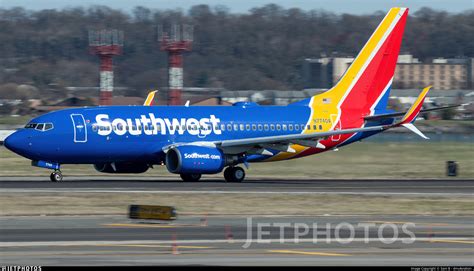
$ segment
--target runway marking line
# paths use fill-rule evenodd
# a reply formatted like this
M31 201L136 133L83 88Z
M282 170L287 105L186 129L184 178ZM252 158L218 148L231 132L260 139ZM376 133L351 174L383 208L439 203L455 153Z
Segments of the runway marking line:
M7 188L0 190L0 193L57 193L119 193L124 194L128 193L169 194L266 194L270 195L275 194L300 195L356 195L379 196L394 196L398 195L405 196L413 196L417 195L424 196L444 196L442 197L451 196L472 196L472 193L444 192L440 193L436 192L402 192L370 191L366 192L362 191L305 191L259 191L237 190L228 191L218 190L98 190L64 189L63 190L57 189L53 190L45 189L23 189Z
M109 227L116 227L135 228L169 228L188 227L202 227L201 225L195 224L197 225L191 224L172 224L168 225L152 224L136 224L118 223L114 223L110 224L101 224L102 226Z
M297 254L302 255L321 256L353 256L349 254L337 253L318 252L301 251L293 250L269 250L267 251L272 253L289 254Z
M120 244L114 245L115 244L111 244L109 245L93 245L96 247L135 247L154 248L172 248L172 245L150 245L142 244L118 245ZM215 247L203 246L196 246L182 245L178 245L177 248L194 249L212 249Z
M406 221L362 221L365 223L385 224L402 224L411 223L420 225L435 226L452 226L457 224L439 223L421 223Z
M437 239L433 239L431 240L426 240L427 242L440 243L453 243L470 244L474 244L474 241L462 240L443 240Z
M420 231L415 233L430 234L456 234L459 232L453 231Z

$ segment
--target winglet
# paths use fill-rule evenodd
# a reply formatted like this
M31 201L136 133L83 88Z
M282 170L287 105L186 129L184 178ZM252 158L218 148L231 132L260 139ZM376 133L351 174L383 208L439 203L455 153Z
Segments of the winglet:
M414 103L403 117L401 121L392 126L392 127L403 126L421 137L425 139L429 139L429 138L425 136L422 132L413 125L413 123L420 112L424 101L426 96L428 92L431 88L433 86L429 86L425 88L424 88Z
M157 90L153 91L149 92L149 93L143 105L146 106L151 106L153 103L154 98L155 94L159 91Z
M425 88L424 88L413 105L410 108L404 116L401 121L398 125L407 124L407 123L411 123L415 120L421 109L426 96L428 92L432 87L433 86L429 86Z

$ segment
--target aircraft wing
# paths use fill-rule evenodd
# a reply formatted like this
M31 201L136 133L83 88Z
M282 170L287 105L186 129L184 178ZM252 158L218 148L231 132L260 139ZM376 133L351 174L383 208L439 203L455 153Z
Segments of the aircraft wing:
M391 126L374 126L370 127L367 127L351 129L336 130L324 132L319 132L307 134L297 134L283 135L251 138L228 140L214 142L217 146L226 147L244 146L248 145L269 144L285 144L292 143L299 144L303 141L308 141L307 143L311 143L309 141L314 141L315 145L317 142L313 140L315 140L327 137L334 135L345 134L350 134L358 132L381 131L389 128Z
M241 147L244 149L248 149L251 147L255 147L263 149L270 148L289 152L293 152L289 144L296 144L311 147L315 147L324 149L325 147L318 142L318 139L341 134L350 134L358 132L376 131L380 131L391 128L391 125L386 125L384 126L376 126L350 129L336 130L324 132L319 132L307 134L294 134L273 136L237 139L226 140L210 142L200 142L176 143L166 146L162 149L165 153L172 148L184 145L195 145L213 147L224 149L232 147Z

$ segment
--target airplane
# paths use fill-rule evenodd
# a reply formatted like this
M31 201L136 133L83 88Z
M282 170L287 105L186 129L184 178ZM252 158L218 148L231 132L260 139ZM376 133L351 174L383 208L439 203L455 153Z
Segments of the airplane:
M59 167L64 164L92 164L97 171L105 173L143 173L155 165L165 165L168 171L179 175L183 181L198 181L203 174L215 174L223 172L226 182L242 182L245 178L245 171L239 164L248 167L249 163L278 161L303 157L336 149L393 128L402 126L427 139L413 124L419 114L430 87L425 88L407 112L396 112L386 109L408 12L407 8L391 8L353 62L334 87L325 92L286 106L265 106L250 102L238 102L230 106L177 106L151 106L156 91L150 94L143 106L104 106L68 109L51 112L32 119L26 126L6 138L4 145L10 150L31 160L32 165L53 170L50 176L51 181L59 182L64 178Z

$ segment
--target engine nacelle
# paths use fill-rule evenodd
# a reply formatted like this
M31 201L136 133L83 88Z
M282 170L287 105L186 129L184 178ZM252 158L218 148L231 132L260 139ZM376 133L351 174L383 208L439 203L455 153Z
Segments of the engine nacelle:
M226 158L222 151L216 148L210 147L188 145L186 146L179 146L169 150L166 155L166 166L169 172L180 174L182 173L187 174L212 174L221 172L226 165Z
M119 162L115 163L106 163L94 164L94 168L98 171L104 173L142 173L146 172L149 168L149 165L145 163L123 162Z

